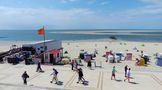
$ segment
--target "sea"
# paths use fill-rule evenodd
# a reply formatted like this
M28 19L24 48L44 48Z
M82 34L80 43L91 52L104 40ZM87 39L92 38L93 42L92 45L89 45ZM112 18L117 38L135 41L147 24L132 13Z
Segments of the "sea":
M80 40L97 39L108 39L113 36L114 37L115 37L119 40L132 41L149 42L162 42L162 30L142 30L142 33L141 30L127 30L127 32L119 32L123 30L119 30L118 28L117 32L114 32L115 30L107 29L108 30L98 30L100 29L94 30L87 30L83 29L85 30L46 30L45 38L49 40ZM43 40L43 36L37 34L37 30L0 30L0 41L36 41ZM97 31L96 34L83 34L90 31L93 32ZM75 32L85 32L82 34L75 34ZM74 32L72 33L62 33L64 32ZM136 31L137 32L132 32L132 31ZM54 32L56 33L51 33Z

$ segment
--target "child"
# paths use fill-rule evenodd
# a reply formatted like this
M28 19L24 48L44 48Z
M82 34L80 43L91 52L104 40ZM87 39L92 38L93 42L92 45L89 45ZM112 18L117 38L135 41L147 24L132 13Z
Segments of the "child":
M118 72L115 70L115 66L113 66L111 79L112 80L113 80L113 77L116 81L115 72Z

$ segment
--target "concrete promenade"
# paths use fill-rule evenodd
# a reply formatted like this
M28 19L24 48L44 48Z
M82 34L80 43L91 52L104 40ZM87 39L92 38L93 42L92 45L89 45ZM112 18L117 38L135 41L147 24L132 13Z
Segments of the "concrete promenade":
M88 85L78 84L76 83L78 78L77 74L76 72L71 70L71 66L69 65L62 66L42 65L43 70L45 71L44 73L40 73L36 72L36 65L29 65L27 66L23 64L14 65L8 64L0 64L0 90L50 90L162 90L162 68L158 67L150 69L149 67L131 67L132 69L132 76L133 78L130 83L122 81L124 80L124 72L123 68L125 64L132 62L133 61L125 61L124 63L114 64L103 62L102 68L96 67L98 68L92 67L93 71L86 67L86 64L80 68L83 68L84 78L89 82ZM52 73L52 68L55 67L58 71L58 80L64 83L61 85L57 85L53 83L51 84L50 82L52 78L53 77L49 75ZM21 77L21 76L24 71L28 71L27 72L30 77L28 80L28 85L23 85L23 81ZM116 66L117 71L116 76L117 80L111 80L111 70L114 65Z

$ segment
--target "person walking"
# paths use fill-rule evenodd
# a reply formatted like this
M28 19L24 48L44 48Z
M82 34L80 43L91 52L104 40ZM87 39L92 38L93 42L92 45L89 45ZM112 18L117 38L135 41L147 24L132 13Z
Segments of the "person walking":
M127 75L125 79L124 78L124 83L127 79L128 81L129 83L130 81L131 76L130 78L131 72L130 73L131 68L130 67L127 71Z
M128 65L126 65L124 69L125 73L125 78L127 75Z
M76 71L78 68L78 64L77 60L74 60L74 67Z
M85 80L83 77L83 72L81 68L80 67L77 71L78 75L78 79L77 83L79 83L81 80L83 85Z
M29 76L26 71L22 74L23 81L25 86L26 84L27 86L27 78L29 78Z
M37 71L42 72L41 64L40 61L38 61L37 68L36 72L39 72Z
M71 70L74 70L74 60L72 60L71 63Z
M92 68L92 66L91 61L90 59L87 63L87 68L88 66L91 70Z
M53 72L50 74L53 75L52 81L49 82L52 83L53 83L54 79L56 81L55 84L59 83L58 82L58 78L57 77L58 71L54 68L53 67Z
M113 77L116 81L115 72L117 72L115 68L115 66L113 66L111 79L112 80L113 80Z

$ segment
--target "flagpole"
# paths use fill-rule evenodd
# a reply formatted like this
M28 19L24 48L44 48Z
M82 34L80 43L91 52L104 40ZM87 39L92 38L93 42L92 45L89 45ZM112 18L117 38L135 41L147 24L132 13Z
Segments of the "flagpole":
M45 30L43 25L44 35L43 34L44 38L43 36L44 39L44 52L45 50Z
M44 54L43 52L44 56L44 59L43 64L45 60L45 54L46 50L45 43L45 30L43 25L44 35L43 34L44 43Z

